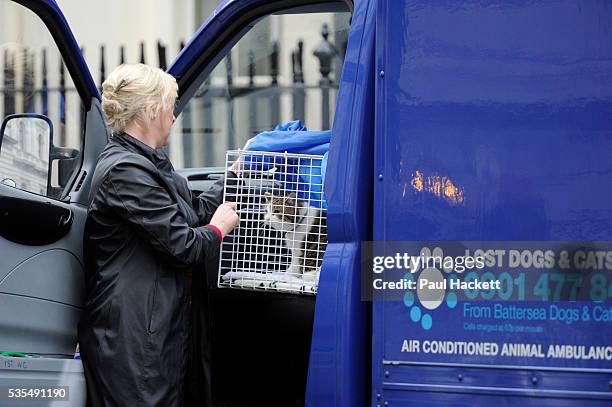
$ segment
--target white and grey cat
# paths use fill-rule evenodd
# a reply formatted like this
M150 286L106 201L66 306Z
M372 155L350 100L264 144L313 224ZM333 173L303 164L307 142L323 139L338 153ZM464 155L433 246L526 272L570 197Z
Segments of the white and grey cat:
M279 196L266 192L264 196L266 201L264 223L274 229L283 233L285 246L291 251L291 263L287 269L287 273L306 276L315 274L319 272L327 242L327 233L325 213L321 209L311 206L296 197L296 193L292 192L284 196Z

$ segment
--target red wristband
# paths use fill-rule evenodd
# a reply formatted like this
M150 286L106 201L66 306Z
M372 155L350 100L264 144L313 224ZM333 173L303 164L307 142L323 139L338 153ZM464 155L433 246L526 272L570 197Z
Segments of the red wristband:
M209 228L215 232L219 238L220 241L224 240L223 239L222 233L220 229L217 227L211 224L204 225Z

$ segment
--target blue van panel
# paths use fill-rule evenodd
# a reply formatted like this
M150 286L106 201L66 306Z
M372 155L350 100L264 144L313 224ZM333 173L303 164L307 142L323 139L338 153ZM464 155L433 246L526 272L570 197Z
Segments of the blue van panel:
M608 1L499 1L469 2L377 1L377 92L375 169L377 177L374 192L374 241L508 241L537 242L612 241L612 10ZM477 335L461 328L461 307L442 307L429 312L434 326L411 322L410 310L400 301L375 301L373 312L372 405L386 401L391 405L467 405L495 403L521 405L611 405L612 362L608 360L551 362L524 359L517 366L449 357L446 363L424 356L419 358L399 351L398 343L413 338L473 340ZM611 346L611 322L571 325L547 320L543 336L502 333L489 334L488 338L500 342L578 343ZM459 196L429 193L413 181L431 176L451 181ZM610 300L599 305L610 309ZM592 308L594 303L579 304Z

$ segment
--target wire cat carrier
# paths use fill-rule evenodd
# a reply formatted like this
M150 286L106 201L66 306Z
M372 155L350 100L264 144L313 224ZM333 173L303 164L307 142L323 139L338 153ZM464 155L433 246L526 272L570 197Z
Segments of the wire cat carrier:
M326 213L327 207L323 194L322 156L314 155L250 151L228 151L226 157L228 167L238 159L241 163L237 178L227 178L224 187L224 202L235 202L240 219L239 225L225 237L221 245L218 286L223 287L316 295L323 256L327 243Z

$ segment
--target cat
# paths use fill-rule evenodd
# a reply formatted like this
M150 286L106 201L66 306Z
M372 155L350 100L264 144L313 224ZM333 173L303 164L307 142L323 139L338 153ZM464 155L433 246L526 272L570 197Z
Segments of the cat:
M265 191L264 196L266 204L265 209L264 223L273 229L282 233L284 243L291 253L291 262L285 273L311 278L317 280L327 242L327 230L325 213L320 209L312 206L297 198L294 192L281 196L274 195Z

